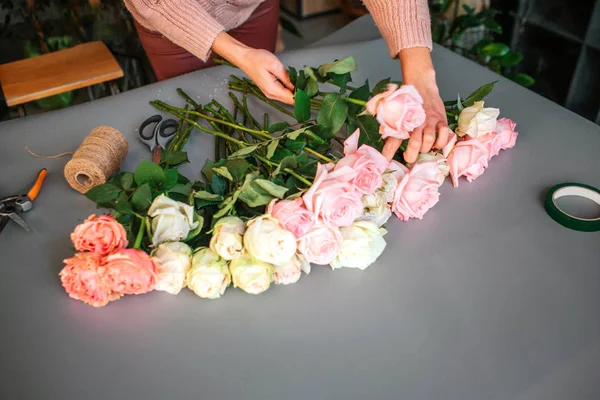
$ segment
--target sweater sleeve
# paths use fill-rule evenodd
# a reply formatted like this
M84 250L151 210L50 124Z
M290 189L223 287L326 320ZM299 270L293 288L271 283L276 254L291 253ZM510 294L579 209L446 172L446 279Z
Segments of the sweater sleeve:
M391 57L396 58L402 49L417 47L426 47L432 50L431 24L427 0L363 0L387 43Z
M192 53L203 61L207 61L211 53L211 47L218 34L226 29L218 22L195 0L124 0L126 6L140 16L154 29L176 44Z

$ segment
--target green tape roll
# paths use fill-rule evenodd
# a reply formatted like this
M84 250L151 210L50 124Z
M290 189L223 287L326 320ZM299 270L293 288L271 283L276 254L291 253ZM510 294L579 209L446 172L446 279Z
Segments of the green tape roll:
M563 183L555 186L550 189L546 197L545 206L546 211L550 217L560 224L568 228L579 231L590 232L600 231L600 216L592 219L580 218L569 214L559 208L556 204L556 199L566 196L578 196L586 198L600 205L600 190L588 185L577 183Z

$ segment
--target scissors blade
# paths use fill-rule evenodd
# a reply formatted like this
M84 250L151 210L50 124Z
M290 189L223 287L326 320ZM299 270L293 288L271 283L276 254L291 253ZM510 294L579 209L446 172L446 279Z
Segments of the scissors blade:
M16 213L12 213L8 214L8 218L12 219L12 220L28 232L32 232L30 227L25 220Z
M10 220L9 216L3 215L0 218L0 233L2 232L4 228Z

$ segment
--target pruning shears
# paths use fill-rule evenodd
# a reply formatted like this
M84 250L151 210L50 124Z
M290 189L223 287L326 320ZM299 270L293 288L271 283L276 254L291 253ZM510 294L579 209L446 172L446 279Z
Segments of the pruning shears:
M38 172L38 174L34 184L26 194L8 196L0 199L0 233L11 219L12 220L27 231L31 233L31 228L23 218L18 214L29 211L32 208L33 202L38 195L41 189L47 174L47 169L43 169Z

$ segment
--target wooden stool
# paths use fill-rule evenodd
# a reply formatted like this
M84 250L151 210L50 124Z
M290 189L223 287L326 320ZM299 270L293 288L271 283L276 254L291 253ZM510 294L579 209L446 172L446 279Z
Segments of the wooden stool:
M114 80L123 77L123 71L109 50L104 43L98 41L81 44L74 47L6 64L0 65L0 85L4 94L5 100L8 106L20 106L25 103L58 94L104 82L110 82L112 94L118 93L118 87Z

